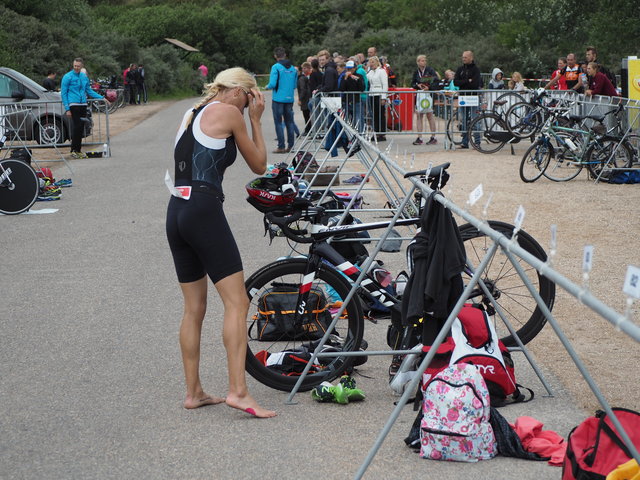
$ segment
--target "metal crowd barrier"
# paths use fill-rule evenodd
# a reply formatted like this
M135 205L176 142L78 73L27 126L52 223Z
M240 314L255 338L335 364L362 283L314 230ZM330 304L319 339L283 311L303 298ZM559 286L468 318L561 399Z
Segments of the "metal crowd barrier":
M8 151L15 148L44 149L53 149L55 153L52 158L46 158L47 162L63 161L69 166L64 157L67 153L60 149L70 147L72 128L72 118L66 115L62 102L31 102L23 100L19 102L8 102L0 103L0 136L7 136L4 148ZM84 127L84 134L81 145L90 149L98 147L101 152L105 143L110 152L109 115L105 100L90 100L87 117L83 119Z
M311 119L314 135L321 136L328 132L332 124L329 110L342 110L346 119L359 133L368 132L375 139L388 136L410 135L422 136L425 143L431 135L435 136L442 148L447 149L453 148L455 142L459 141L466 124L480 110L491 110L503 116L514 103L531 100L533 90L518 91L508 90L444 90L420 92L410 88L397 88L382 92L336 92L315 94L310 103L312 114ZM564 105L569 105L571 113L582 116L600 115L620 104L628 111L629 125L637 131L637 114L633 113L639 102L619 97L606 97L602 96L590 97L570 91L546 90L548 96ZM608 117L607 122L614 121Z

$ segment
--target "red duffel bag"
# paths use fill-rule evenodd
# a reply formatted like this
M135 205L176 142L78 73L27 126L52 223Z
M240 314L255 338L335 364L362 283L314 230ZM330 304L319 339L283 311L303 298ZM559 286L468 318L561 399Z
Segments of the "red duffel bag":
M562 480L605 480L607 475L619 466L632 458L631 453L622 440L611 420L604 411L597 411L595 416L588 418L572 430L568 438L568 445L563 467ZM640 413L622 408L613 408L614 413L632 442L636 449L640 449Z

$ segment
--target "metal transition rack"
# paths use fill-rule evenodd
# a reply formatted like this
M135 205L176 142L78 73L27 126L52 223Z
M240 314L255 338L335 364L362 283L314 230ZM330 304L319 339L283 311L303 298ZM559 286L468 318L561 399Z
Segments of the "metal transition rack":
M519 260L532 267L589 308L635 340L640 343L640 327L596 298L586 287L578 286L556 271L549 262L542 262L521 248L515 240L518 228L511 239L490 228L487 223L475 217L417 179L410 178L413 187L409 188L400 181L407 171L389 157L391 145L384 151L380 150L374 138L374 132L362 125L350 125L336 102L322 102L326 112L315 117L310 133L299 142L293 153L316 148L312 153L317 154L320 149L317 133L327 126L329 131L338 124L352 141L347 149L347 158L336 159L339 164L333 179L344 173L352 173L345 167L352 157L367 169L363 180L355 189L355 195L363 191L368 179L373 178L382 192L395 208L391 223L379 238L374 250L362 267L361 273L327 330L331 331L346 306L353 296L397 220L402 216L408 216L406 209L412 205L412 193L419 188L425 196L434 194L435 200L472 225L492 240L493 244L475 270L469 282L428 353L418 367L418 372L408 385L354 478L359 480L363 476L412 393L416 389L421 376L432 360L438 347L444 340L447 332L463 305L468 294L476 285L480 286L496 308L497 312L519 345L515 350L522 351L551 396L549 387L531 356L520 340L481 278L482 273L499 249L512 264L600 404L611 419L636 461L640 462L640 455L605 398L554 317L529 280ZM336 355L329 353L319 353L322 345L327 341L328 333L320 341L319 345L285 403L291 403L311 365L317 357ZM367 352L367 355L385 355L415 353L411 351L389 351ZM342 213L340 222L345 218L354 203L353 198ZM320 162L320 168L330 162L328 152ZM310 178L309 190L318 177L317 173ZM339 355L361 355L357 352L344 352ZM353 155L356 143L362 148ZM308 173L305 169L295 173L301 175ZM330 187L326 187L323 198L327 193ZM337 145L337 138L331 148ZM372 208L371 212L381 212Z

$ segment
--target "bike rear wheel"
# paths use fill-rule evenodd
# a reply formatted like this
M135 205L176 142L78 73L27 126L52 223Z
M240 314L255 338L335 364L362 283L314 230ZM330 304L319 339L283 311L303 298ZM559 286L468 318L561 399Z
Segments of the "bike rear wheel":
M292 350L311 343L315 338L282 339L265 341L257 338L257 328L253 324L260 310L259 300L267 289L271 288L274 283L291 285L297 288L303 283L307 260L303 259L287 259L267 265L249 277L244 284L250 300L250 305L247 328L249 333L246 363L246 371L258 381L274 389L291 392L299 377L299 373L285 373L276 366L267 367L265 360L271 355ZM347 306L342 316L338 321L332 333L333 343L340 343L339 351L357 351L362 340L364 325L364 318L359 300L354 296ZM317 368L310 369L300 388L301 391L309 390L322 382L335 380L349 370L356 357L339 356L315 360ZM329 303L329 298L340 301L345 299L351 289L351 284L342 275L332 268L323 264L317 272L312 287L323 291Z
M529 147L522 159L519 170L520 177L523 182L530 183L535 181L543 175L549 163L552 153L552 149L547 139L541 138Z
M545 177L553 181L562 182L571 180L579 175L584 165L575 155L569 146L570 142L575 146L578 153L583 150L582 142L587 141L578 135L567 132L556 132L552 152L552 156L547 167L544 172Z
M451 117L448 121L446 131L448 140L455 145L462 145L462 137L463 133L461 119L459 115L459 109L452 109Z
M587 161L588 169L593 178L598 178L603 170L607 169L622 168L631 168L633 161L634 155L632 150L628 144L613 138L606 138L606 139L595 142L590 146L585 155Z
M481 277L484 282L521 340L525 344L532 340L546 324L546 318L531 295L523 280L517 273L514 266L504 254L498 251ZM494 241L469 223L459 227L466 251L468 260L476 268ZM548 308L552 310L555 298L555 284L547 278L538 273L533 267L516 257L525 274ZM547 257L545 251L533 237L524 231L520 230L517 237L518 245L539 260L545 262ZM517 343L497 314L494 319L497 334L506 346L516 346ZM498 221L489 221L489 226L509 238L513 235L514 226ZM472 299L489 305L489 299L480 293ZM470 274L464 272L463 277L466 284L470 279Z
M0 160L0 213L10 215L23 213L28 210L36 201L39 191L39 180L33 168L27 164L19 160L11 159Z
M469 139L470 143L474 149L482 153L488 154L497 152L504 147L508 140L512 139L512 135L510 134L504 121L497 115L490 112L486 112L473 119L469 126Z
M543 119L539 110L532 104L525 102L519 102L510 107L506 115L506 122L508 130L516 137L522 139L532 136L539 131L543 123Z

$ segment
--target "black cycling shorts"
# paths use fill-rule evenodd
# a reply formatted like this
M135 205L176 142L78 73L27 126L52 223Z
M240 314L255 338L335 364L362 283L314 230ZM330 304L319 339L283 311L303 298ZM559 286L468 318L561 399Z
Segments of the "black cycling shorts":
M186 283L198 280L207 274L214 284L228 276L243 270L240 254L236 243L223 211L221 200L211 194L196 192L192 192L191 199L185 200L172 196L168 206L166 222L166 231L169 244L173 257L177 275L180 283Z

